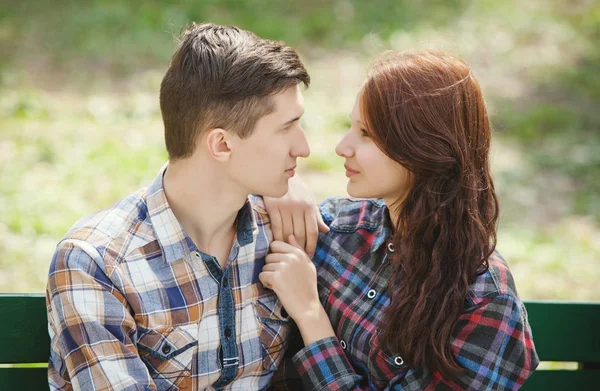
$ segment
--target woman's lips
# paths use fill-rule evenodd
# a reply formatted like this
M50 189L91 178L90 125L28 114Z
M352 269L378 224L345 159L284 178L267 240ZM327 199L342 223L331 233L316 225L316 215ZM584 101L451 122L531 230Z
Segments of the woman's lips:
M346 165L344 165L344 166L346 170L346 176L349 178L353 176L358 174L359 172L355 170L352 169Z

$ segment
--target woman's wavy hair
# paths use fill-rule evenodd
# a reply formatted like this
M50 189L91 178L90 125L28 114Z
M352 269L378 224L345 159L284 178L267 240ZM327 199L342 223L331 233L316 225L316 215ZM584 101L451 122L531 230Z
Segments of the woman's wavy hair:
M389 207L397 212L398 220L394 222L395 267L388 288L392 303L384 310L381 345L401 355L410 367L422 367L451 378L462 371L453 355L451 347L452 332L465 306L469 286L477 275L487 270L489 257L495 249L499 207L490 171L491 128L481 90L467 63L445 52L425 50L385 53L372 65L360 96L362 117L371 136L380 149L389 157L410 171L411 186L405 197Z

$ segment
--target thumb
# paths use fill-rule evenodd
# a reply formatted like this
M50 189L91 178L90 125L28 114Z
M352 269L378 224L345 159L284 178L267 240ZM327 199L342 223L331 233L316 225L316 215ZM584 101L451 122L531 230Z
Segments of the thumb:
M318 213L317 217L318 231L324 233L328 233L330 230L329 226L326 225L320 213Z
M288 236L288 243L293 246L303 251L305 251L304 250L303 246L300 245L297 240L293 234L292 234Z

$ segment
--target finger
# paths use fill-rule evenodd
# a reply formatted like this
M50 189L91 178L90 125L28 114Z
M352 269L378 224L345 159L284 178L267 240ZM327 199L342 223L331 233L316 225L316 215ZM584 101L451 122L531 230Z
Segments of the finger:
M273 272L272 272L266 271L268 272L263 272L259 273L258 277L261 282L265 288L272 289L272 285L271 284L273 277Z
M274 208L269 214L273 236L274 240L284 241L285 239L281 214L278 208Z
M316 215L312 214L305 215L306 220L306 233L307 233L305 249L311 259L314 255L315 250L318 239L318 232L317 219Z
M292 246L303 251L304 253L304 248L300 245L294 235L289 235L288 238L288 243Z
M285 242L279 241L275 241L271 243L270 247L271 253L266 256L278 254L281 255L290 253L294 251L295 251L295 247Z
M326 225L323 219L321 214L318 210L318 207L317 209L317 219L319 232L326 233L330 231L330 230L329 226Z
M293 234L300 245L304 248L306 240L306 227L304 215L302 212L293 214Z
M268 254L265 258L265 264L269 264L281 262L282 260L281 254L277 253L278 254L272 253L270 254Z
M281 263L267 263L269 264L265 264L262 269L262 272L275 272L279 270L281 270Z
M281 240L285 241L287 237L291 234L293 234L293 218L291 213L282 213L281 216L283 236Z

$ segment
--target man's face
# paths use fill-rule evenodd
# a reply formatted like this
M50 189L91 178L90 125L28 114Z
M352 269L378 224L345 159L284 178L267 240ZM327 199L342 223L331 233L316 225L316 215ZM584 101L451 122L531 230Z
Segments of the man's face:
M242 185L250 193L273 197L283 196L288 190L288 180L295 175L296 159L300 157L309 157L310 150L303 130L299 123L300 118L304 112L304 100L298 85L286 89L280 93L271 97L275 108L273 112L259 119L251 136L243 140L234 135L232 140L235 145L233 149L229 169L232 178Z

